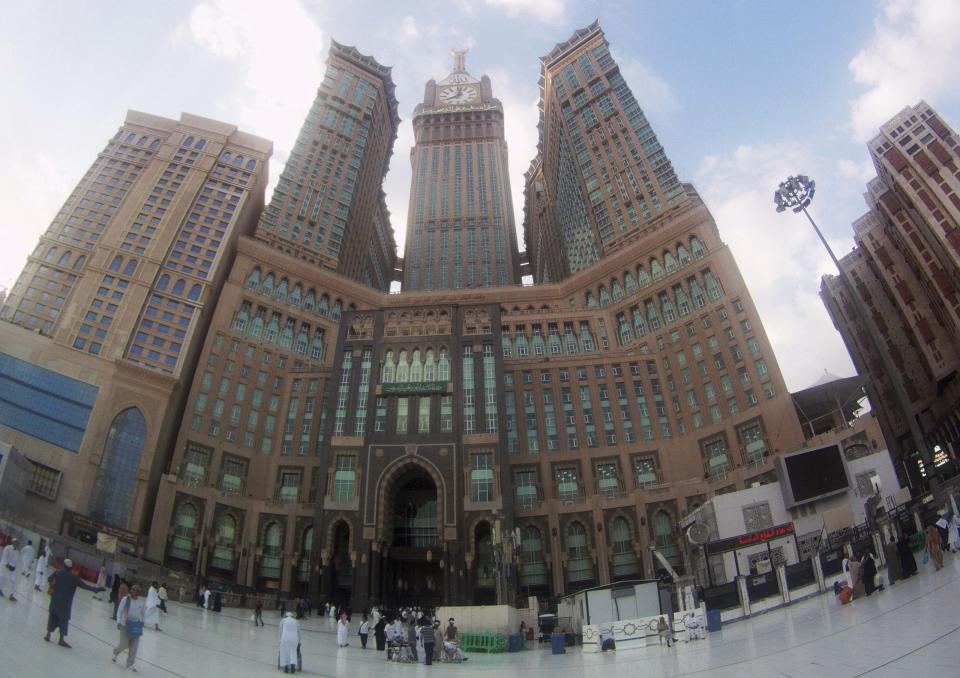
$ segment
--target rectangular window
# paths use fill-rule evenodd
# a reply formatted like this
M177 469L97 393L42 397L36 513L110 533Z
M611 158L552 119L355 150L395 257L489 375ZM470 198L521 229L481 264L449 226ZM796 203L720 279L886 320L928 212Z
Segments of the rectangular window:
M354 500L356 485L356 457L352 455L338 455L336 458L336 463L333 492L333 499L337 502L348 502Z
M493 453L488 452L471 454L470 496L472 502L487 502L493 500L494 484Z

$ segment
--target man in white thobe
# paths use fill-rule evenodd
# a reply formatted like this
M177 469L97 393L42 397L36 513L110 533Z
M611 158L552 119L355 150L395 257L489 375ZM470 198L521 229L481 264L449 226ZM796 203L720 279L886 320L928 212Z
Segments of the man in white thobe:
M296 671L298 666L298 650L300 643L300 628L293 612L287 612L280 625L280 637L279 664L283 669L285 673L292 673Z
M157 582L152 582L147 594L144 615L144 625L152 625L159 632L159 610L160 600L157 586Z
M29 577L33 572L33 565L35 553L35 549L32 543L32 540L28 540L27 544L21 551L20 558L21 570L24 577Z
M37 591L42 591L41 587L46 580L47 558L46 551L42 550L36 562L35 571L34 589Z
M342 613L337 625L337 643L338 647L346 647L348 643L349 625L348 618L346 613Z
M17 581L17 573L20 555L18 550L19 540L14 538L3 550L0 556L0 597L8 596L10 601L16 602L15 594Z

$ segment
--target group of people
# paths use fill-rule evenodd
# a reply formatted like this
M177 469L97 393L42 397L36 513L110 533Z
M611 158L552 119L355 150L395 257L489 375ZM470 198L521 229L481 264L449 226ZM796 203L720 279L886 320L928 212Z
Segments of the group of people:
M31 539L26 544L21 550L19 538L12 538L8 544L4 546L0 555L0 597L5 597L12 602L17 602L16 593L18 583L17 576L18 572L28 579L33 577L34 589L40 591L46 575L48 543L46 550L42 547L34 562L36 551Z

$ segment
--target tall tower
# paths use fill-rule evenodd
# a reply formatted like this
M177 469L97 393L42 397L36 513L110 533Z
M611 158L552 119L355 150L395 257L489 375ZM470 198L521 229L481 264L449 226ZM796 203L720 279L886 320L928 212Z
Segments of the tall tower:
M960 450L960 388L955 377L960 367L960 208L959 135L924 101L906 108L884 124L867 146L878 175L868 183L865 198L870 210L853 224L856 248L840 260L840 265L851 279L862 304L872 316L883 342L877 346L859 322L839 278L828 276L822 280L821 296L859 372L873 376L867 391L887 441L892 445L913 486L922 480L909 430L909 416L917 420L928 443L946 452ZM911 402L906 412L898 405L893 379L900 381ZM895 374L885 372L879 351L888 351L899 368Z
M687 199L670 161L614 61L599 23L595 21L541 58L541 87L538 155L525 176L525 241L534 282L559 281L622 249L625 243L637 239L671 207Z
M387 170L399 120L391 69L351 47L332 41L326 73L271 199L260 220L256 234L258 238L304 261L340 273L344 276L380 290L389 289L396 253L381 188Z
M405 251L403 287L404 291L506 285L519 283L519 258L516 243L502 105L492 94L490 79L485 75L479 80L465 70L465 50L453 50L453 71L439 82L431 80L426 83L424 101L414 110L415 145L411 152L412 178Z

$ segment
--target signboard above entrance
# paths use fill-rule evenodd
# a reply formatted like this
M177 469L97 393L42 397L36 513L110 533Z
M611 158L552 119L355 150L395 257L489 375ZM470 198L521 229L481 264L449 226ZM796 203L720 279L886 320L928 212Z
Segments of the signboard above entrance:
M793 521L783 524L734 537L706 543L706 549L709 554L718 554L757 544L768 542L774 539L794 535L794 526Z
M445 395L447 392L447 383L439 381L431 381L429 382L393 382L381 384L381 394L384 396L410 396L433 395Z

